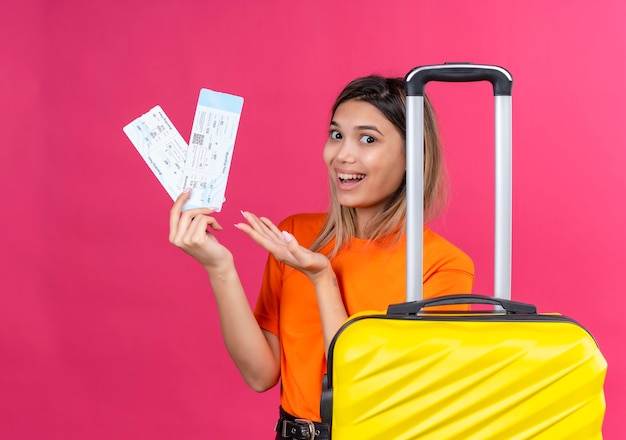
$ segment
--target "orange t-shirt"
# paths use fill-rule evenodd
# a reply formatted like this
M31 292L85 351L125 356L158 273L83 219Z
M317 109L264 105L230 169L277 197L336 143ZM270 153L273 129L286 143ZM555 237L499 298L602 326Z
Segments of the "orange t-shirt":
M279 262L270 255L266 265L261 291L256 306L255 315L260 327L278 336L280 340L281 356L281 406L288 412L298 417L316 421L320 420L320 401L322 380L326 370L326 365L321 324L315 291L312 284L304 274ZM343 249L331 261L349 317L360 311L376 310L385 311L388 305L405 302L406 275L406 241L402 239L392 246L381 245L360 239L355 239ZM471 259L459 249L425 227L424 234L424 259L423 290L424 299L449 294L471 292L474 278L474 267ZM299 214L288 218L279 224L279 229L289 231L303 247L309 247L317 237L323 225L326 214ZM331 249L332 243L324 251Z

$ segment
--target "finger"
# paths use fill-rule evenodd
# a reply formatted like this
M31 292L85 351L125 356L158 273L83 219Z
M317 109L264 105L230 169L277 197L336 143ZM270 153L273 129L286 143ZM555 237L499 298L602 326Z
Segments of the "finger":
M286 231L282 231L281 236L286 245L288 251L291 256L300 264L304 267L308 266L312 261L314 257L315 253L304 247L300 245L295 237L290 233Z
M268 237L268 235L258 230L250 224L246 223L240 223L233 225L248 235L253 241L267 250L271 252L275 247L276 240L273 240Z
M300 246L296 238L292 234L287 231L283 231L279 233L281 234L282 239L285 243L288 250L293 255L296 260L301 261L304 256L308 256L309 251L304 248Z
M181 230L182 232L178 241L181 246L188 247L205 243L208 236L211 236L211 230L218 231L224 230L222 227L214 217L204 215L200 215L193 218L188 226L185 230Z
M260 232L249 224L243 223L234 225L245 233L257 244L273 255L278 261L285 262L292 259L287 248L286 244L282 238L283 237L277 238L273 234L269 234L265 231Z
M191 188L186 188L177 198L175 202L175 204L180 205L178 206L182 208L182 207L186 201L190 198L191 194Z
M215 212L213 208L197 208L184 211L179 215L178 219L170 219L170 242L174 244L181 243L182 238L185 236L186 232L194 220L195 219L204 217L211 220L207 220L215 230L221 230L222 228L213 217L209 216Z
M267 225L260 220L256 215L250 212L242 211L243 216L247 220L249 224L258 234L271 238L275 239L277 238L267 226Z
M179 241L189 227L194 218L200 216L207 215L213 212L204 208L199 208L197 209L187 210L182 212L177 218L170 218L170 242L174 243Z
M191 195L191 190L192 189L188 188L179 195L176 200L170 211L170 218L175 217L179 217L183 213L192 213L192 215L196 215L196 213L211 214L215 212L216 208L195 208L191 209L183 210L185 204L189 199Z
M306 271L312 274L322 271L329 267L329 262L327 258L320 254L312 251L300 245L294 236L287 231L283 231L282 233L284 241L286 242L289 253L293 259L299 266L301 270Z
M209 227L214 230L217 231L221 231L224 229L223 228L215 218L210 216L202 216L207 218L207 226L205 226L205 231Z
M181 239L185 246L192 246L205 243L207 241L207 237L211 235L210 229L219 230L222 228L213 217L207 216L196 216L191 222Z
M183 213L196 213L211 214L215 212L216 208L212 207L198 208L189 209L183 211L184 205L189 199L191 195L191 189L187 188L176 198L175 202L170 211L170 215L176 215L180 216L182 212Z
M272 221L265 217L256 217L263 232L269 239L276 241L282 245L284 241L281 231L276 227Z
M265 224L265 225L277 238L284 239L284 238L281 232L278 228L272 221L265 217L259 217L260 221Z

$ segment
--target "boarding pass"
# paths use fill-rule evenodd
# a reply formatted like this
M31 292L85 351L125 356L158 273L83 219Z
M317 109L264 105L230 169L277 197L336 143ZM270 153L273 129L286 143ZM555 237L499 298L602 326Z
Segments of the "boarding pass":
M123 130L171 198L175 200L181 192L187 188L191 188L191 197L183 209L202 207L210 207L220 211L225 200L225 193L243 102L242 97L214 91L207 89L201 89L193 123L189 144L187 144L160 106L156 106L146 113L125 126Z

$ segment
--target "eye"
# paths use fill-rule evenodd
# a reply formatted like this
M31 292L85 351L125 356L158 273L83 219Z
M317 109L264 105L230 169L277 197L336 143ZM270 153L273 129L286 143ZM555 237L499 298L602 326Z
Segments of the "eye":
M343 138L341 134L338 130L330 130L329 135L331 139L339 140Z
M371 144L375 142L376 140L375 138L369 135L362 135L359 141L367 144Z

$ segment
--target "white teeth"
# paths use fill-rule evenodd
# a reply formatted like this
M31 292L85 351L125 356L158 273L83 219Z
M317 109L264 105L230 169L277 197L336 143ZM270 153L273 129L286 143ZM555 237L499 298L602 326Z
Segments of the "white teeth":
M358 174L353 174L337 173L338 178L345 181L346 180L360 180L364 178L365 176L366 175Z

